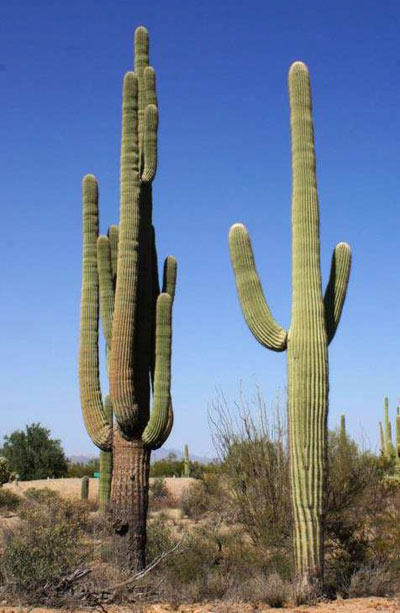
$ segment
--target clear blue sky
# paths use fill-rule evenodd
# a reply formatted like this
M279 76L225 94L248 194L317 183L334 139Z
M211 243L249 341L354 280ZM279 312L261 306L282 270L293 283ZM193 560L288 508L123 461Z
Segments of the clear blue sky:
M3 232L0 368L1 409L0 436L34 421L47 425L69 453L95 452L81 420L77 375L78 334L81 267L81 177L88 172L96 173L101 186L101 230L118 221L121 84L124 72L132 67L133 30L142 23L151 31L151 60L157 71L160 108L159 169L155 183L155 221L160 259L170 253L179 259L179 279L174 311L173 392L176 421L167 448L189 445L193 452L213 454L207 422L207 407L219 385L232 400L238 395L239 381L250 394L259 384L268 402L286 387L286 356L267 351L255 342L241 315L230 264L227 237L231 223L246 222L251 234L258 268L272 310L282 325L289 326L291 297L290 154L287 72L291 62L301 59L309 65L312 79L320 203L323 275L326 284L333 245L343 240L351 244L354 256L351 282L339 331L330 348L330 425L335 425L342 410L346 412L350 432L358 436L362 429L375 446L384 395L389 395L393 409L400 395L400 269L399 265L400 189L399 153L400 131L400 3L396 0L313 1L123 0L21 0L0 3L0 101L1 215Z

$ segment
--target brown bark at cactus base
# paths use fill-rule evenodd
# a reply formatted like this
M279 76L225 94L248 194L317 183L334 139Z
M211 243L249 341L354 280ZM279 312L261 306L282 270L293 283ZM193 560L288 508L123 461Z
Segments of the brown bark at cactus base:
M150 450L146 448L141 440L126 441L121 435L119 429L115 426L113 438L113 472L111 502L111 513L114 532L114 550L117 561L123 566L135 571L140 571L145 567L146 533L146 527L148 504L149 476L150 460Z

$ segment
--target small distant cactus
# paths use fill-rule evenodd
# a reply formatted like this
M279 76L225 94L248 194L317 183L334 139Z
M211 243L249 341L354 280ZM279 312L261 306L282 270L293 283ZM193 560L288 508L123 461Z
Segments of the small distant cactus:
M90 481L88 476L84 476L81 481L81 500L88 500L89 492L89 487Z
M184 477L189 478L190 476L190 469L189 450L188 446L186 443L184 450Z
M400 475L400 406L397 407L395 419L395 444L393 444L392 429L389 412L389 401L387 397L384 398L384 422L383 427L381 421L379 424L380 442L381 452L388 461L394 460L395 464L395 470L396 474Z

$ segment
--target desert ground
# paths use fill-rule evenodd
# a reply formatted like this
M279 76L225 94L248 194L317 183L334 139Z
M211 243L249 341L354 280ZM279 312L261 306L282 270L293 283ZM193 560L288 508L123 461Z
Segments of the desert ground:
M125 607L121 606L107 606L103 609L108 613L230 613L260 613L266 611L280 611L284 613L365 613L377 611L384 611L388 613L398 613L400 609L400 602L386 599L374 597L348 600L340 600L330 603L322 603L314 606L304 605L293 608L285 608L275 609L264 605L256 606L243 603L216 602L188 605L175 606L166 604L156 604ZM60 613L60 609L16 607L0 607L0 613ZM74 609L74 613L87 613L88 609Z

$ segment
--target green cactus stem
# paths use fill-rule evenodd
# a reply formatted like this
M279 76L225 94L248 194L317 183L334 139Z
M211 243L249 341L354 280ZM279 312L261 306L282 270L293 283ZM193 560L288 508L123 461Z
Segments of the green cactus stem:
M384 454L386 458L390 461L394 454L394 449L392 439L392 430L389 413L389 401L386 396L384 399Z
M339 436L341 444L342 445L346 445L347 441L346 424L345 414L342 414L340 420L340 425Z
M292 64L289 75L289 86L291 113L292 157L293 184L292 189L292 320L288 332L275 321L265 299L255 265L250 239L246 228L241 224L235 224L230 230L230 250L239 298L245 319L252 333L261 344L274 351L287 351L289 401L288 401L292 496L294 516L294 542L296 571L303 585L320 584L323 577L323 537L324 491L327 457L328 363L328 345L335 335L341 315L347 289L351 262L351 251L347 244L339 243L333 253L330 278L323 298L321 286L319 222L319 210L316 179L311 95L308 70L302 62Z
M385 451L385 440L383 426L382 427L382 422L379 422L379 432L380 450L381 454L384 455Z
M90 481L88 476L84 476L81 481L81 500L88 500L89 492L89 485Z
M100 467L99 490L99 494L98 498L99 502L99 510L103 513L107 511L110 502L112 478L112 473L113 455L111 451L106 451L100 450ZM113 422L113 411L110 397L107 395L104 402L106 417L111 425Z
M185 444L184 451L184 477L189 478L190 476L190 466L189 453L189 449L187 444Z
M149 42L147 30L140 26L135 33L135 71L126 72L123 84L120 192L120 222L118 227L111 225L107 236L98 237L98 192L96 179L90 175L84 179L83 199L84 209L84 257L81 320L81 387L82 407L86 426L93 441L107 454L112 450L112 457L101 454L101 465L104 476L104 488L109 488L109 474L112 466L111 497L110 509L115 530L115 548L125 565L134 570L141 570L145 564L146 528L148 497L150 452L162 445L170 433L174 421L170 390L171 373L172 307L175 292L177 265L175 258L169 256L164 263L164 282L160 292L154 228L152 224L152 183L157 169L157 143L158 113L155 72L149 65ZM99 302L107 350L107 369L110 381L110 400L116 426L101 399L99 379L98 332ZM150 411L151 390L153 394L153 407ZM97 242L97 258L92 247Z

